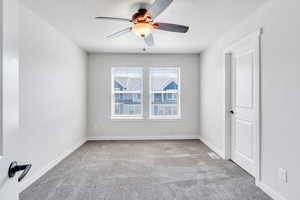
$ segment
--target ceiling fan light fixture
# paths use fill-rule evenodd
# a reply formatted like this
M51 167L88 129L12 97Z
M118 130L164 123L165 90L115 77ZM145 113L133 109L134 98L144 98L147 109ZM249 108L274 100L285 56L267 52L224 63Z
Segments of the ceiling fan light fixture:
M153 28L152 24L146 23L136 23L138 24L134 24L132 28L133 32L137 35L143 37L145 37L151 33L152 33L153 29Z
M158 30L171 32L182 33L188 33L189 27L187 26L176 24L157 22L153 21L166 10L174 0L151 0L155 2L149 6L139 4L139 8L137 12L133 14L131 18L108 17L104 17L100 16L95 18L102 20L119 21L123 21L133 23L130 27L114 33L108 36L108 38L113 38L121 36L126 34L130 32L134 32L137 36L142 38L147 46L154 46L153 29Z

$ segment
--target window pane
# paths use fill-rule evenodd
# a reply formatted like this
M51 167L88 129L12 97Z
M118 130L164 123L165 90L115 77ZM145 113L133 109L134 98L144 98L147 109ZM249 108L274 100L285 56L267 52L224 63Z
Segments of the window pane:
M138 117L142 117L142 104L143 76L143 72L142 68L126 67L120 67L118 68L112 68L112 79L113 77L112 84L112 113L113 117L131 117L129 116Z
M154 91L158 91L177 90L178 88L178 72L177 68L152 68L151 71L151 90Z
M177 116L178 114L178 110L177 106L178 100L178 95L175 93L170 94L162 93L156 93L151 95L151 107L152 115L155 116Z
M150 115L156 117L162 116L163 117L177 117L180 115L179 96L179 88L180 88L179 84L180 76L179 72L179 68L151 68L150 71L151 88L150 95L150 104L151 102L150 110L151 108Z
M141 94L139 93L132 93L130 94L116 94L114 95L115 107L115 115L126 115L124 116L133 115L140 115L142 110L141 107Z
M114 81L114 90L117 91L141 91L142 89L142 69L140 68L113 68L113 72L112 70Z

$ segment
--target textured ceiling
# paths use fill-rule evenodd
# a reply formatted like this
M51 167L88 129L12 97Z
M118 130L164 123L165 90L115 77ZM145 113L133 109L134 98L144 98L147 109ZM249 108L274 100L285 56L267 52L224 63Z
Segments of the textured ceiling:
M145 45L143 40L132 33L120 37L116 39L107 39L106 36L117 31L130 26L129 22L98 21L93 18L96 16L108 16L130 18L137 9L139 3L146 3L151 4L155 0L38 0L21 0L23 4L67 36L83 49L89 52L141 52ZM248 16L257 8L268 0L174 0L170 7L161 15L155 21L181 24L190 26L190 31L186 34L172 33L154 30L155 47L147 48L147 52L156 53L199 53L204 49L212 42Z

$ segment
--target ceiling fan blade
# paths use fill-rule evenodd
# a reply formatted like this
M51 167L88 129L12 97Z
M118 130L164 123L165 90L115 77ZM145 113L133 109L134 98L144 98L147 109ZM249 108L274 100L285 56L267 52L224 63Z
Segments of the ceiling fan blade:
M105 20L116 21L122 21L131 22L131 20L130 19L122 18L108 17L95 17L95 19Z
M152 34L151 33L145 37L144 36L144 40L148 47L149 46L154 46L154 39Z
M174 0L155 0L155 1L151 6L149 10L149 11L151 14L153 18L153 19L159 16L173 1Z
M128 28L127 28L112 34L108 36L106 37L108 38L115 38L125 34L131 32L132 28L130 27Z
M155 29L159 29L160 30L173 32L186 33L189 29L189 27L187 26L180 25L176 24L164 23L155 23L154 26Z

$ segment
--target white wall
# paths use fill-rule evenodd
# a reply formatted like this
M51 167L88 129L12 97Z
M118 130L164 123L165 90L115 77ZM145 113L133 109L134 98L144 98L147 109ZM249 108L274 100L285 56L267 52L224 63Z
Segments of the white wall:
M19 14L20 28L19 26L20 60L20 135L24 148L23 161L33 164L33 167L27 180L44 170L48 166L50 162L58 158L60 155L85 138L86 122L86 61L87 55L55 29L26 8L21 6Z
M299 186L300 174L299 168L300 164L299 154L300 152L300 133L299 129L300 119L300 77L299 79L300 69L299 48L300 42L299 38L300 34L300 14L299 10L300 4L300 0L271 0L246 20L206 50L201 56L200 84L201 88L200 123L200 127L201 137L217 147L220 151L224 151L223 139L224 135L223 121L224 89L224 74L222 53L225 48L249 33L256 31L259 27L263 27L262 46L262 70L261 74L262 86L262 182L266 189L272 192L273 196L278 199L282 197L288 200L298 200L300 196ZM288 170L288 184L283 184L279 183L278 178L278 168L283 167Z
M199 55L162 55L140 54L91 54L88 58L88 133L89 137L137 137L186 137L193 137L199 135ZM147 70L148 67L162 67L166 66L173 67L181 67L181 93L182 115L182 119L178 120L165 120L161 121L148 119L148 77L144 77L144 114L146 118L143 120L111 120L110 98L111 92L111 67L118 66L138 66L143 67Z

